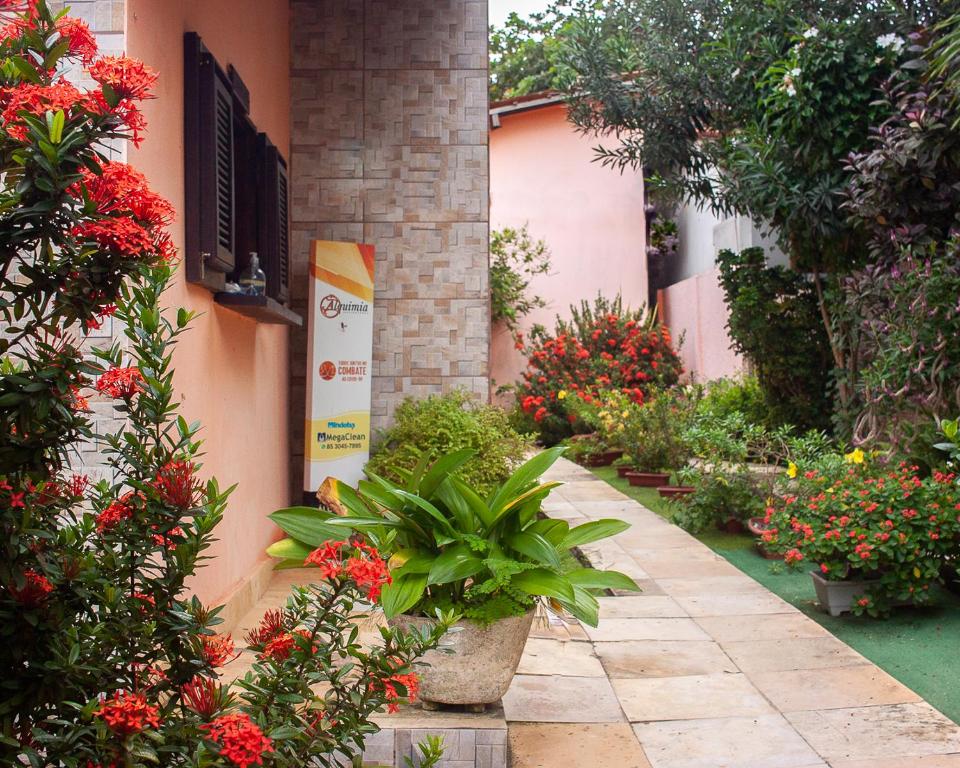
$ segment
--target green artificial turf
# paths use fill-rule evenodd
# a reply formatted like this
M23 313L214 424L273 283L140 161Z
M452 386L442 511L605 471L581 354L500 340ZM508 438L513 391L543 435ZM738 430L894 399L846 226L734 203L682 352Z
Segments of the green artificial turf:
M747 574L815 620L833 634L921 696L954 721L960 723L960 597L940 588L934 597L936 604L923 608L900 608L888 619L872 619L864 617L832 617L821 611L817 605L812 582L807 572L790 570L781 563L764 559L756 552L752 536L709 531L696 537ZM636 488L617 476L614 468L593 469L596 475L658 514L668 519L671 513L670 504L661 499L655 489Z

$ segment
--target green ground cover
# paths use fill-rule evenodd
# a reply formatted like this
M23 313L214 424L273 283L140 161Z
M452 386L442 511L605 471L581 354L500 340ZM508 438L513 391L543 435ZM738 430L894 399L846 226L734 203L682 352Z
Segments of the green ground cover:
M939 590L935 604L922 609L900 609L888 620L851 617L833 618L818 608L811 579L806 572L789 570L780 563L762 558L755 550L752 536L742 534L736 535L715 531L708 531L696 537L747 574L818 622L837 637L920 695L954 721L960 723L960 666L957 654L960 647L960 597L945 590ZM618 478L614 468L593 469L594 474L661 516L670 519L671 507L652 489L630 487L625 479Z

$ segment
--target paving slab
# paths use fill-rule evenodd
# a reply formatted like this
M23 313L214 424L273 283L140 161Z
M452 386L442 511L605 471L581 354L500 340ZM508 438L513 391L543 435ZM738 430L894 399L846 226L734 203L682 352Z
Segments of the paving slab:
M675 677L716 673L733 673L740 671L719 645L712 641L690 641L647 640L643 641L599 642L593 645L607 675L611 678Z
M706 633L721 644L727 641L760 640L776 640L796 638L823 637L832 635L820 625L800 613L790 614L764 614L748 616L728 616L698 617L695 621Z
M624 712L630 722L647 721L698 719L722 717L755 716L775 713L774 709L744 674L719 674L690 676L613 679L612 684Z
M687 618L687 614L674 599L667 596L652 595L645 593L638 595L627 595L615 597L601 597L598 601L600 605L600 614L606 620L613 618Z
M513 759L511 768L595 768L602 766L621 768L652 768L643 752L632 729L629 724L575 724L516 723L509 726L509 741Z
M531 638L527 640L517 673L540 675L562 675L578 677L603 677L605 673L591 643L539 638Z
M716 594L735 594L745 592L768 592L765 588L753 579L740 572L734 575L692 579L688 578L658 578L657 582L664 591L673 596L698 596Z
M691 618L611 618L601 620L597 628L585 627L585 631L593 642L602 642L636 640L710 640L709 635Z
M779 614L800 613L795 607L767 591L753 590L729 594L675 595L675 599L687 612L692 617L725 616L741 616L761 614Z
M960 768L960 753L950 755L914 756L896 756L883 759L856 760L839 760L831 763L831 768Z
M516 675L502 702L507 719L510 723L521 722L587 723L610 722L623 722L625 718L609 680L605 677L595 678L530 675Z
M754 640L727 642L722 643L722 649L744 673L754 673L793 670L805 670L846 666L871 665L870 661L833 636L768 640Z
M900 765L907 768L914 757L960 754L960 729L943 715L928 704L920 703L789 713L785 716L791 724L812 747L831 764L852 760L875 760L901 756L905 758Z
M634 730L653 768L828 768L827 764L791 727L781 715L773 714L756 717L733 717L634 724Z
M750 680L783 712L791 712L801 710L820 710L907 703L922 701L919 696L873 664L860 666L749 673Z

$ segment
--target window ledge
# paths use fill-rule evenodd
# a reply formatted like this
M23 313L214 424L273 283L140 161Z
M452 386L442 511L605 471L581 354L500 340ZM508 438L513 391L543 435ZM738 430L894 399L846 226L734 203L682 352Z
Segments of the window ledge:
M231 310L252 318L259 322L267 324L280 324L296 327L300 327L304 324L301 316L271 298L264 296L253 296L241 294L224 292L218 292L214 294L215 302Z

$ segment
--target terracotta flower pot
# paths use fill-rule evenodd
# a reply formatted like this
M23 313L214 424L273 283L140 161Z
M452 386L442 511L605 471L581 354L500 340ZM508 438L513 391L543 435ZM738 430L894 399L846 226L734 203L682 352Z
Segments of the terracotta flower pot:
M612 450L601 453L586 456L581 460L582 466L593 467L602 467L609 466L615 461L622 456L622 450Z
M662 498L671 499L680 498L694 493L696 489L694 487L686 486L661 486L657 488L659 494Z
M629 473L637 471L635 467L628 465L622 465L617 467L617 473L619 478L625 478Z
M636 487L648 487L655 488L666 485L669 481L669 474L631 471L626 474L629 484Z
M428 703L467 705L491 704L499 701L509 687L518 666L535 614L534 609L521 616L504 618L486 626L468 619L457 622L441 643L444 650L429 650L414 666L420 680L419 698ZM405 628L422 627L433 623L430 618L401 615L389 621L390 625Z

